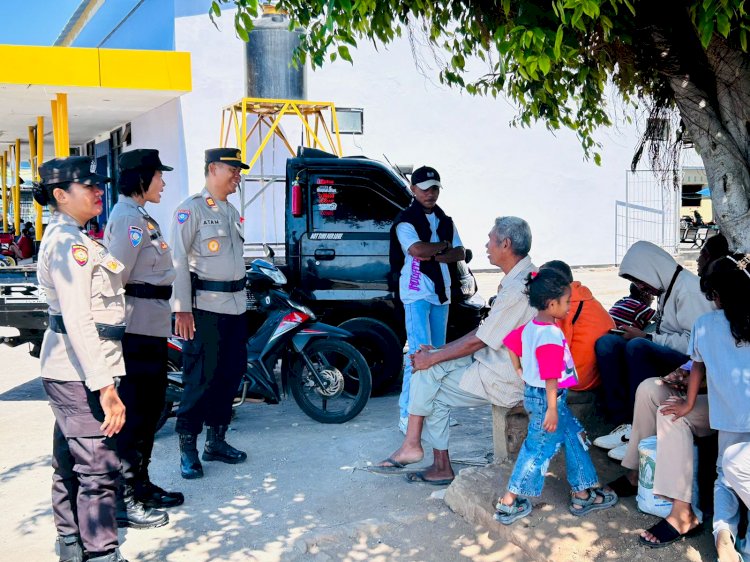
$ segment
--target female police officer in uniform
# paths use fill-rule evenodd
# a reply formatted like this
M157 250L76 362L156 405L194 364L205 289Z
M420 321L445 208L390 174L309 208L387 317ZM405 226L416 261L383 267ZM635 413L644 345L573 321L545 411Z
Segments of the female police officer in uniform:
M58 553L60 562L82 562L85 549L88 562L123 562L119 552L115 509L117 480L120 463L111 438L121 430L125 422L125 408L116 390L116 380L125 374L120 341L124 333L125 301L119 275L124 267L101 244L89 238L82 228L85 223L102 212L102 191L97 185L110 180L94 172L92 159L87 156L54 159L40 166L41 183L34 188L34 198L42 205L50 204L55 211L43 237L39 253L37 272L39 284L45 292L49 307L49 327L45 332L40 356L42 381L56 420L53 441L53 479L52 492L53 512L58 535Z
M112 253L124 266L121 276L125 288L127 329L122 344L127 377L118 390L128 412L128 421L117 438L118 450L122 463L124 505L118 512L119 525L138 528L158 527L169 522L167 513L153 508L174 507L184 502L182 493L165 491L151 482L148 471L158 419L163 408L167 383L167 339L171 334L171 313L169 301L175 276L171 253L158 224L144 208L146 203L159 204L165 183L161 172L173 170L161 163L157 149L138 149L122 154L119 159L118 202L113 208L105 231L105 243Z

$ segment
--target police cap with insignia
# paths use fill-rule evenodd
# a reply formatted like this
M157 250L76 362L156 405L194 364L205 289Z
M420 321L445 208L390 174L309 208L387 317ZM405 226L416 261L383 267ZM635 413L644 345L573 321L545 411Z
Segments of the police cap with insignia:
M73 182L88 185L96 185L112 181L109 177L96 173L96 164L91 156L71 156L69 157L52 159L42 164L39 168L39 174L41 178L41 183L35 183L33 191L34 199L42 205L48 204L52 198L51 194L54 189L62 184L68 184Z
M137 149L121 154L118 162L120 171L141 169L163 171L173 171L172 167L164 165L159 158L159 151L155 149Z
M242 162L241 151L236 148L214 148L205 150L205 163L208 164L215 162L223 163L232 166L238 167L244 169L249 169L248 165Z

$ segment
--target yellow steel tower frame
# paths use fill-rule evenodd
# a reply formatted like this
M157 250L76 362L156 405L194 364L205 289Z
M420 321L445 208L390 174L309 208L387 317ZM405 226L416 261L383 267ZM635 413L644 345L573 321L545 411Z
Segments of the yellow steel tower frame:
M280 125L284 117L297 117L302 123L304 127L306 146L326 150L338 156L342 155L342 146L334 102L323 102L300 100L253 98L243 98L237 102L223 109L221 119L220 146L226 147L233 131L236 145L242 151L242 160L251 168L242 172L249 175L269 142L275 135L282 141L292 156L296 155L294 149L286 137ZM251 135L257 131L262 131L264 124L267 130L254 154L248 159L247 143ZM323 114L330 110L333 131L328 127Z

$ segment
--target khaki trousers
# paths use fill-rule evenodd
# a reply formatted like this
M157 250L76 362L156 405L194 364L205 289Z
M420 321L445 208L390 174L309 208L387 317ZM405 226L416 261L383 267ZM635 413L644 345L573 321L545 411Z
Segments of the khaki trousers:
M448 450L449 442L449 424L451 407L469 407L480 406L490 404L485 398L472 394L460 388L460 382L465 372L473 361L471 356L442 362L428 369L414 372L412 376L410 391L409 414L425 417L423 429L423 438L437 450Z
M677 392L657 378L648 378L639 385L636 394L631 435L626 454L621 464L628 469L638 470L639 465L638 444L642 439L656 435L658 456L654 477L653 494L692 503L694 457L693 436L703 437L710 433L707 395L699 395L692 411L685 417L673 421L673 416L664 416L659 412L661 404L670 396L680 396Z

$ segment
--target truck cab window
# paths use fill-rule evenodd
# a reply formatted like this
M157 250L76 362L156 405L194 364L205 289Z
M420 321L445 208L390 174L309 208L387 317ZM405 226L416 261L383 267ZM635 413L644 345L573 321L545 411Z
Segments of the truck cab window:
M333 232L388 232L392 224L393 220L400 210L395 204L384 197L373 188L363 185L351 185L332 183L316 184L311 186L312 225L314 231ZM327 180L317 180L322 183Z

